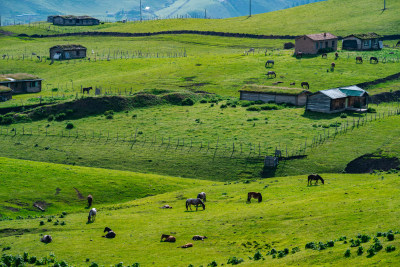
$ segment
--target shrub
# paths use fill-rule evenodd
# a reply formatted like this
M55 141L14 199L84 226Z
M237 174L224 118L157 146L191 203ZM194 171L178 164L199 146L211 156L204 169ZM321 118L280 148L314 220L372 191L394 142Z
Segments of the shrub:
M2 116L0 123L2 125L9 125L13 123L14 121L13 117L9 116Z
M234 255L232 258L231 256L228 260L227 264L230 264L235 265L239 264L244 261L242 258L236 258Z
M185 98L182 102L182 106L192 106L194 105L194 101L190 98Z
M264 101L260 100L256 100L255 102L254 100L254 104L259 105L264 104Z
M23 256L24 262L28 262L29 260L29 253L28 252L24 252Z
M117 264L116 263L115 267L123 267L123 262L121 262Z
M284 252L283 251L279 251L277 255L279 259L280 258L281 258L285 256Z
M132 118L137 118L137 114L134 114L133 113Z
M277 105L275 104L267 104L260 107L262 108L260 109L265 110L277 110L281 108Z
M322 250L326 249L326 246L323 242L319 242L318 245L318 250Z
M200 103L206 103L209 102L205 99L202 99L201 98Z
M254 104L250 101L244 100L243 101L242 100L240 104L241 106L242 107L248 107Z
M352 247L356 247L360 246L361 242L359 239L354 240L352 239L350 240L351 244L350 246Z
M68 213L64 211L63 210L62 215L66 216L67 214Z
M287 248L286 247L283 251L285 255L289 254L289 249Z
M133 267L139 267L140 266L139 263L135 262L137 263L134 263L130 266Z
M376 113L376 109L374 108L369 107L367 110L368 113Z
M44 221L40 221L39 225L41 225L41 226L45 224Z
M293 254L300 251L300 248L299 247L296 247L292 248L291 254L292 253Z
M339 238L339 241L343 241L347 239L346 236L343 236Z
M48 218L47 221L50 222L52 221L52 218Z
M98 267L99 265L97 263L93 262L88 266L91 267Z
M47 119L48 119L49 122L53 121L55 118L55 116L53 115L49 115Z
M219 107L222 109L229 107L225 104L223 104Z
M32 256L30 257L28 262L31 264L35 264L37 260L38 259L34 256Z
M261 255L260 251L257 251L254 255L253 259L255 260L259 260L263 258L262 253Z
M114 111L112 110L107 110L109 111L105 111L104 114L105 116L110 115L114 115Z
M386 249L386 252L391 252L395 250L395 247L391 245L387 246L389 247L386 247L385 251Z
M394 239L394 234L392 232L388 232L387 235L388 242L389 241L393 241Z
M274 247L272 250L271 248L270 254L273 255L277 253L276 249Z
M59 224L63 226L66 225L65 221L63 221Z
M340 118L347 118L347 114L345 113L341 113Z
M368 255L366 256L370 257L374 256L376 254L374 249L371 247L367 250Z
M66 114L64 113L59 113L55 115L55 120L57 121L61 121L65 120L66 116Z
M328 241L326 245L328 246L326 247L333 247L334 245L334 241L330 240L332 241Z
M295 43L294 45L293 42L288 42L284 44L284 49L291 49L295 47Z
M67 123L66 128L67 129L73 129L74 127L73 123Z
M3 247L2 251L10 250L12 248L9 246L5 246L7 247Z
M262 109L260 107L256 106L253 106L249 107L245 110L250 111L259 111Z
M107 116L106 114L106 119L113 119L113 115L112 114L108 114Z
M305 247L307 249L315 249L313 250L317 249L317 246L314 242L310 242L306 244Z
M344 255L346 257L350 257L351 254L350 249L347 249Z
M218 265L215 260L213 261L206 266L210 267L214 267L218 266Z
M364 251L363 247L361 246L359 246L357 250L357 255L362 255Z
M369 235L363 235L365 234L357 236L361 239L361 243L365 243L369 241L371 238Z

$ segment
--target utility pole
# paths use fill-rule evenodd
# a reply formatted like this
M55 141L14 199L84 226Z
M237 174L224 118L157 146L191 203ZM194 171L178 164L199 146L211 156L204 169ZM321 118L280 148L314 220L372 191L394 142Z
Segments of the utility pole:
M140 20L142 23L142 1L140 0Z
M252 15L251 1L252 0L249 0L249 17L253 16Z
M386 10L386 0L384 0L384 6L383 11Z
M205 8L205 13L204 17L206 20L207 16L207 10Z

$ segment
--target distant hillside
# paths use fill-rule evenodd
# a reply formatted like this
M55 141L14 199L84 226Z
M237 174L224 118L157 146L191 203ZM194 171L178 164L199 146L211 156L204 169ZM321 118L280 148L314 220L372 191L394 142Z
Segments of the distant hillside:
M136 20L140 19L140 7L139 0L128 1L128 0L117 1L107 0L72 0L68 1L58 0L0 0L0 13L3 23L14 23L14 18L17 23L26 23L30 21L35 21L44 20L48 15L57 14L72 14L81 15L85 14L95 16L103 20L110 20L110 21L123 19ZM249 0L160 0L146 1L142 0L142 15L144 19L155 18L163 18L181 16L195 17L224 18L247 15L249 14ZM268 12L310 3L317 2L323 0L252 0L252 13L255 14Z

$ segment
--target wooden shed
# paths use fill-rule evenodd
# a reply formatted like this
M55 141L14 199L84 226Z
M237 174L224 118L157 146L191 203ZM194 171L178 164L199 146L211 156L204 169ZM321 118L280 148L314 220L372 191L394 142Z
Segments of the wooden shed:
M333 113L346 111L346 110L363 112L367 111L368 105L368 92L356 86L351 86L347 87L343 87L326 90L323 90L308 96L306 107L306 110L325 113Z
M383 47L382 36L379 35L375 33L369 33L365 34L354 34L344 37L342 43L342 49L345 50L375 50L382 49Z
M4 86L12 89L12 94L29 93L36 93L41 91L41 87L42 79L34 75L23 73L18 73L14 74L1 74L0 77L0 86Z
M67 59L86 58L87 48L81 45L74 44L70 44L68 45L60 45L54 46L49 49L50 57L51 59L62 60Z
M2 102L7 101L12 99L12 89L8 87L0 85L0 102Z
M336 51L337 49L338 37L330 33L320 33L318 34L312 34L300 36L295 39L295 54L300 52L304 54L317 54L323 52Z
M240 95L240 100L258 101L260 100L266 103L270 102L281 103L285 103L292 104L297 106L301 106L306 104L307 99L307 95L311 94L310 92L303 89L298 88L276 87L272 86L256 85L245 85L240 91L239 89Z
M82 16L64 15L61 15L57 16L53 16L53 23L54 25L65 26L86 26L99 25L100 23L101 22L97 19L89 16Z

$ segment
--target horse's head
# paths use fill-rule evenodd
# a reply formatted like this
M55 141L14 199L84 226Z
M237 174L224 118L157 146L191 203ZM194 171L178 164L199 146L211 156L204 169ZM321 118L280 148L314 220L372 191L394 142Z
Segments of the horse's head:
M258 200L258 202L262 202L262 197L261 193L259 193Z

